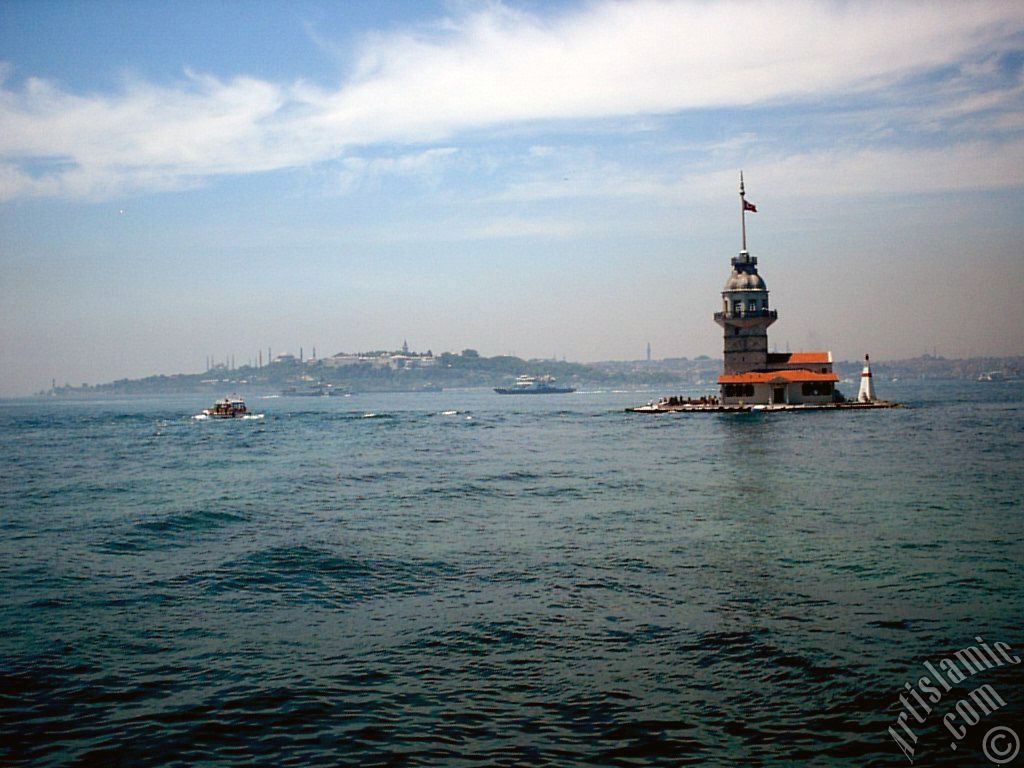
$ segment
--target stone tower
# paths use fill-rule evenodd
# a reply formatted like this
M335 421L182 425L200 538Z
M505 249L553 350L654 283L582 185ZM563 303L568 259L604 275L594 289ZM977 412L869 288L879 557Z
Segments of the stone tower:
M767 329L777 318L777 311L769 309L768 290L757 270L757 257L751 257L746 247L745 216L747 211L756 212L756 207L745 200L743 178L741 173L740 185L742 237L742 249L737 257L732 258L732 271L722 291L722 311L715 313L714 319L724 330L724 374L738 374L753 371L765 371L768 366L768 348Z

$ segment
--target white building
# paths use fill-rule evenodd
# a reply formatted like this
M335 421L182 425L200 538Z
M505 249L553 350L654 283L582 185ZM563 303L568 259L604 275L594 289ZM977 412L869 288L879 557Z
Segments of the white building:
M331 368L338 368L355 365L367 365L377 368L389 368L393 370L408 370L432 367L438 365L438 359L430 355L404 354L387 354L361 355L340 353L320 360L324 365Z
M365 361L357 355L352 355L341 353L336 355L323 358L321 362L324 366L332 368L337 368L360 364Z

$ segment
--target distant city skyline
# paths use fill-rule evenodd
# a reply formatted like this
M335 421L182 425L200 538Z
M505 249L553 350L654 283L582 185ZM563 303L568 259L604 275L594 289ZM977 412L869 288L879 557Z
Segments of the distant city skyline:
M582 361L655 358L722 356L721 331L711 319L740 241L739 171L758 213L747 216L747 239L780 317L768 333L773 348L831 350L837 360L906 358L933 351L948 357L1024 355L1024 303L1020 302L1024 192L1024 7L1007 1L945 4L802 2L777 6L725 2L259 3L43 3L8 0L0 9L0 396L28 394L51 386L203 370L210 355L247 360L268 348L285 353L409 348Z

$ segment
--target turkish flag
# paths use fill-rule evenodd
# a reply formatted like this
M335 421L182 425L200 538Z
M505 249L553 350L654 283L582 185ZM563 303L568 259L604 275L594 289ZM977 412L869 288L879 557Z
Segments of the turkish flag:
M757 209L755 205L745 200L743 202L743 211L757 212Z

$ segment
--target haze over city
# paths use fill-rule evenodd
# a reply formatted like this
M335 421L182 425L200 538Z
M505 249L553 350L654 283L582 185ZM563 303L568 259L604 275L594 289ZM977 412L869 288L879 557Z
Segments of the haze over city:
M51 385L201 370L209 355L248 363L260 350L338 352L409 347L588 361L642 357L649 341L655 357L721 355L721 330L710 319L740 241L739 170L758 212L747 216L748 241L780 316L769 337L780 348L832 349L837 359L890 359L934 352L951 357L1024 354L1024 304L1020 302L1024 161L1024 6L1011 2L918 3L464 2L280 3L8 3L0 7L0 395L25 395Z

